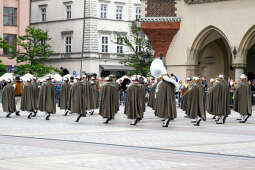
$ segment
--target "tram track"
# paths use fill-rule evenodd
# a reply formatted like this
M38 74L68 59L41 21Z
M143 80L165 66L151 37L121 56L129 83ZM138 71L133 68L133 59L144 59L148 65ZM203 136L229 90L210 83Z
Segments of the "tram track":
M12 135L8 135L0 134L0 137L19 138L27 139L40 140L48 141L63 142L75 143L86 144L101 146L120 147L120 148L133 149L137 149L147 151L151 151L165 153L187 154L193 154L209 156L213 156L230 158L249 159L255 159L255 156L243 155L227 154L219 153L207 152L193 151L174 149L167 148L153 147L136 146L128 145L114 144L110 143L94 142L87 141L73 140L60 139L52 138L35 137L31 136L26 136Z

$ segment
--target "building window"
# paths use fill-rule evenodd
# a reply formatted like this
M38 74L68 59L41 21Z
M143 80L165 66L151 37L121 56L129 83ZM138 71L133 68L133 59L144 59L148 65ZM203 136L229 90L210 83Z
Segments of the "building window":
M12 50L16 48L16 41L17 35L15 34L3 34L3 39L6 40L11 48L7 49L4 50L4 55L8 55L10 51L11 53L12 51Z
M66 15L67 19L71 19L71 5L67 5L66 8Z
M101 4L101 11L100 18L105 19L107 18L107 5L105 4Z
M107 36L103 36L102 39L102 52L104 53L108 53L108 37Z
M121 6L117 6L116 9L116 19L118 20L122 20L122 15L123 7Z
M44 7L45 8L41 8L41 16L42 22L45 22L47 18L45 17L47 16L46 13L46 8Z
M119 54L123 54L123 42L121 38L117 38L117 53Z
M12 26L16 26L17 24L17 8L4 7L3 18L3 24L5 25Z
M136 53L138 53L142 51L142 47L140 46L136 46Z
M71 45L72 41L72 37L70 36L66 36L65 39L65 43L66 53L71 53L72 51L72 43Z
M45 39L41 39L41 45L45 45L46 44L46 40Z
M141 8L140 7L136 7L136 19L137 21L140 17L141 19Z

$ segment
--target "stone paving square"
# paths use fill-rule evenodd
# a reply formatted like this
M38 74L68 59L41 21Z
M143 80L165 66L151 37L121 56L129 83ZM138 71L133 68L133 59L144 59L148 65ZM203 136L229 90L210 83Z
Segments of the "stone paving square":
M206 122L202 122L200 127L195 127L191 124L189 119L184 118L184 113L178 108L178 118L170 124L169 128L161 128L162 123L161 120L155 117L153 111L147 107L144 120L135 127L129 125L130 122L123 113L123 105L121 108L114 121L107 125L102 123L104 120L98 115L98 111L95 111L95 115L84 118L78 123L74 122L77 116L76 114L72 114L67 117L63 116L63 111L57 110L57 114L52 116L50 121L45 121L45 113L39 113L37 117L30 120L26 119L28 113L22 112L20 117L13 116L9 119L5 118L5 113L0 112L0 170L110 170L182 170L186 169L229 170L235 170L239 169L250 170L254 170L255 156L255 119L253 115L246 124L237 123L238 113L232 112L225 125L216 125L209 114Z

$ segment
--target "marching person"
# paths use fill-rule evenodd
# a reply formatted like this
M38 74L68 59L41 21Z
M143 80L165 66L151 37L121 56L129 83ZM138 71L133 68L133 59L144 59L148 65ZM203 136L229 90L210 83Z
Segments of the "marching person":
M28 79L26 83L23 88L23 91L21 99L21 104L20 108L23 112L24 111L30 112L27 118L30 119L31 119L31 115L32 117L34 110L35 112L36 101L34 99L34 92L32 84L31 85L32 79Z
M185 117L187 118L189 117L189 113L187 108L189 104L188 95L190 93L188 93L192 85L192 81L190 77L187 77L186 79L186 83L184 84L182 89L181 90L181 108L184 112L185 110Z
M193 124L194 122L194 126L200 126L200 121L203 120L205 121L206 119L205 107L204 102L204 88L201 83L199 77L193 77L193 84L190 89L188 93L188 99L187 99L190 103L188 106L189 113L189 117L195 121L192 121Z
M84 115L82 116L86 116L88 110L91 110L91 104L92 100L91 91L91 85L89 80L86 75L81 76L83 77L83 81L82 82L83 88L82 93L83 97L82 101L83 101L82 107L83 105L83 111Z
M116 81L116 76L115 75L111 75L109 76L112 81L113 86L115 87L114 94L115 106L117 110L118 113L119 110L120 102L119 95L120 97L119 92L119 85Z
M71 86L70 91L70 96L69 100L70 104L70 111L73 113L77 113L78 115L78 116L75 122L79 122L79 121L81 117L85 117L87 115L84 113L83 104L83 87L80 76L77 76L76 78L76 82Z
M218 79L211 90L213 97L212 96L212 101L210 101L214 107L213 112L218 118L217 120L216 118L216 124L224 124L229 114L230 116L229 98L229 90L227 82L224 79L224 75L219 75Z
M16 115L19 116L18 110L17 112L16 110L15 95L14 88L11 83L11 79L7 79L9 80L6 80L7 84L3 89L2 96L2 104L3 112L5 112L9 113L5 116L8 118L10 118L11 114L15 112L16 112Z
M162 60L157 58L152 62L150 70L151 70L151 74L155 77L160 77L161 75L162 79L158 84L156 90L156 102L155 115L166 120L163 124L163 127L167 127L169 126L169 122L177 117L176 104L175 93L179 88L179 86L175 79L169 76L166 69L163 64Z
M35 103L34 108L35 106L34 111L34 115L33 113L32 117L36 117L38 108L39 91L40 91L39 85L37 81L37 78L35 77L33 77L32 88L33 86L33 95L34 105Z
M213 93L212 92L214 84L216 80L213 78L211 78L210 81L210 87L208 88L208 92L206 102L206 109L209 114L213 115L213 119L216 119L215 108L213 104L214 104L213 101L214 101L213 97Z
M149 98L148 105L150 107L154 110L155 108L155 91L157 86L157 82L153 77L152 81L152 85L151 86Z
M99 115L100 115L104 118L106 118L106 121L103 123L107 124L110 123L111 120L114 119L115 115L118 111L116 107L116 88L114 84L113 85L112 80L110 77L106 77L105 80L106 81L104 85L102 86L101 93L101 98L99 111Z
M128 118L128 119L132 119L134 121L129 125L135 125L140 121L143 119L144 110L145 100L145 94L146 92L142 84L139 84L139 81L137 76L134 76L130 78L133 82L128 88L126 92L126 100L124 114L126 114Z
M51 78L49 77L47 77L45 82L40 89L39 96L39 102L38 107L40 111L45 112L47 113L46 120L51 120L49 119L51 115L56 113L56 103L55 92L55 88L51 81Z
M241 114L241 118L240 123L245 123L249 118L252 114L251 93L251 88L249 84L248 83L247 76L244 74L242 74L240 78L241 80L241 81L237 86L234 95L234 110L239 113Z
M70 92L71 84L70 86L68 78L65 78L64 76L63 81L64 79L64 84L62 84L59 94L59 106L61 110L65 110L65 112L64 116L67 116L69 112L69 100Z
M93 115L95 108L96 110L99 106L99 100L98 102L99 98L98 85L95 77L93 77L95 76L91 77L91 81L90 83L91 91L90 89L91 94L90 105L90 109L93 109L90 111L90 115Z
M147 88L146 83L147 79L139 75L137 75L141 88L141 91L145 93L145 97L141 99L143 99L145 100L141 102L142 104L142 108L144 113L146 109L146 96Z

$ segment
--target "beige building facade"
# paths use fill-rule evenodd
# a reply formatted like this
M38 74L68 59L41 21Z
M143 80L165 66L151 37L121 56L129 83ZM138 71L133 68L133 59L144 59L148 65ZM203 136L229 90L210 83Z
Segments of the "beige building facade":
M117 44L117 33L120 34L129 36L131 32L130 28L133 22L141 16L140 0L57 0L31 0L31 25L35 27L48 31L49 35L52 39L49 42L54 53L47 62L47 64L60 68L61 67L66 68L71 73L75 72L79 74L81 70L87 73L96 73L103 76L112 73L118 75L118 76L129 70L130 68L124 66L120 63L123 59L122 54L129 55L132 51L123 45ZM84 45L83 42L84 4L86 6L85 13L85 26ZM84 52L82 55L82 47L84 47Z
M15 45L16 38L20 35L24 35L26 27L29 26L30 6L30 0L1 0L0 3L0 37L1 37L7 41L11 45ZM8 59L8 55L9 55L7 52L0 49L0 59L4 65L10 65L14 64L15 65L17 64L15 59L13 60Z
M248 74L250 79L255 79L255 19L255 15L254 11L255 7L255 0L175 0L166 0L164 3L168 2L174 4L172 8L172 14L165 14L161 15L152 11L147 11L153 9L153 0L142 0L142 11L143 17L140 21L142 22L142 26L155 48L156 54L164 54L166 67L170 73L174 73L183 80L188 76L203 76L209 79L223 73L227 77L239 80L240 74L244 73ZM161 34L154 34L157 30L169 32L168 37L171 41L164 40ZM168 47L165 51L156 44L165 41ZM178 25L179 23L179 28L173 27L173 24ZM164 24L169 26L163 28ZM171 31L176 31L170 35ZM164 2L159 0L158 3Z

